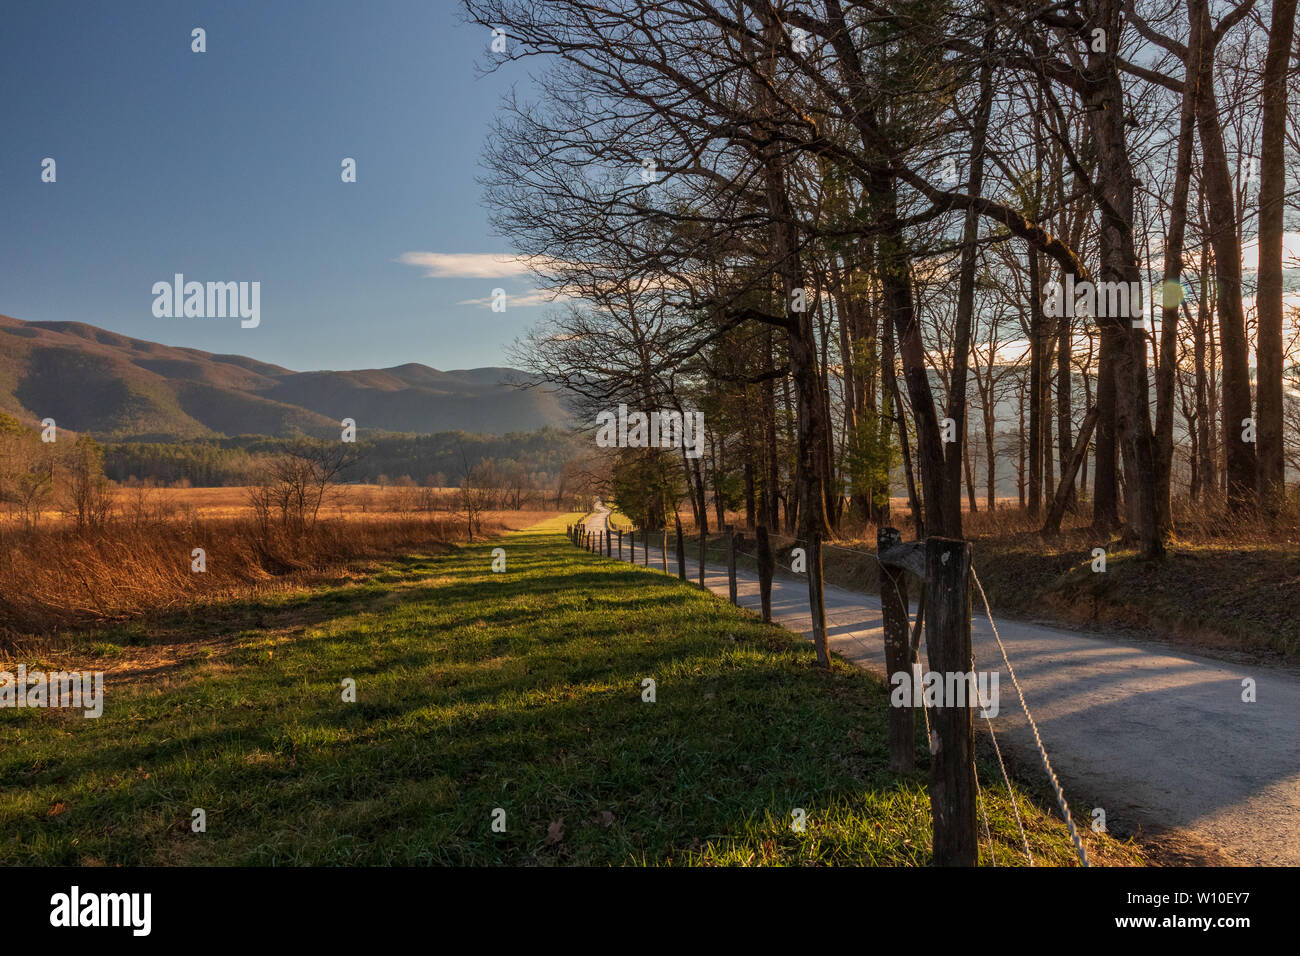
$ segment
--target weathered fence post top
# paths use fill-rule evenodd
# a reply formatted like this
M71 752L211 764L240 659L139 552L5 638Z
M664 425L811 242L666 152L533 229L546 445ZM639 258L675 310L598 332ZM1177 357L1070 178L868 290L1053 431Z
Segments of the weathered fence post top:
M926 554L937 554L941 564L946 566L954 557L969 562L970 548L970 542L966 540L931 536L925 539Z
M882 565L901 568L909 571L922 579L926 578L925 561L925 541L902 542L900 531L891 527L878 528L878 546L877 557Z

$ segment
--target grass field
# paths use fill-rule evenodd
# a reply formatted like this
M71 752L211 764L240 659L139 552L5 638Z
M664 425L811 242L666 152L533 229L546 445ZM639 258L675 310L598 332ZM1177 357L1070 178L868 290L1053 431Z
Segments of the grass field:
M816 668L810 644L673 578L596 557L567 545L563 515L529 531L431 556L409 556L362 580L209 609L202 622L160 628L145 642L110 628L86 634L55 658L27 658L28 667L104 669L107 688L105 714L96 720L58 710L0 710L0 864L925 864L929 861L930 817L924 771L899 779L885 768L886 697L879 680L840 661L829 671ZM980 775L999 866L1025 862L1005 788L986 766ZM1022 790L1020 807L1038 863L1069 864L1075 859L1064 826ZM1132 847L1088 832L1084 837L1098 863L1140 863ZM506 549L507 572L493 574L491 548ZM207 832L191 832L192 808L206 810ZM356 680L356 703L342 702L343 679ZM806 832L790 829L794 809L806 811ZM642 701L644 678L656 681L656 702ZM491 829L496 809L504 810L505 833Z
M463 514L417 510L343 511L323 509L326 517L298 529L277 520L258 522L245 504L243 512L226 514L223 505L194 505L197 500L236 501L241 489L176 489L187 502L185 509L159 508L156 496L142 512L120 511L104 523L78 531L70 521L52 519L33 529L0 525L0 650L58 644L68 629L132 620L147 627L155 616L180 610L202 615L211 603L259 599L277 591L291 591L367 574L374 562L414 552L433 553L450 543L471 538L468 519ZM482 511L476 515L473 538L528 527L556 513L552 511ZM195 565L196 548L202 556L201 572ZM174 489L149 489L156 494ZM223 497L198 493L221 492Z
M248 486L184 487L134 486L121 485L113 488L111 494L115 514L130 519L140 516L161 520L182 518L189 520L245 519L252 516ZM324 519L381 520L404 514L460 515L463 523L459 488L364 484L341 484L332 486L322 505L320 517ZM56 509L42 511L40 518L42 524L58 523L60 515ZM0 513L0 527L18 525L20 518L13 513ZM535 513L540 513L539 493L530 493L528 503Z

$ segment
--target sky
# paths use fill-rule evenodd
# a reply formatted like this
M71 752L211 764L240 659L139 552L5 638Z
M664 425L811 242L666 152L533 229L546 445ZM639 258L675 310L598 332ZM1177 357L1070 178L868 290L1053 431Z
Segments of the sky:
M80 321L138 338L252 357L298 370L385 367L414 361L445 369L509 364L508 345L541 318L545 306L504 238L493 236L477 179L485 136L512 82L527 96L530 77L518 66L484 75L492 34L462 21L457 0L244 0L221 3L115 0L111 3L5 0L0 42L0 313L25 320ZM260 322L245 329L237 318L157 317L153 285L178 275L195 282L260 282ZM356 183L343 183L341 162L356 160ZM504 313L489 308L496 287L508 293ZM206 52L193 52L193 29L204 29ZM54 159L55 182L42 182L44 159ZM1300 233L1290 233L1287 248L1300 251Z
M217 3L142 2L82 3L5 0L0 54L0 314L26 320L79 321L164 344L249 356L297 370L385 367L416 361L444 370L508 364L507 346L543 315L530 279L511 258L508 241L492 234L477 182L484 140L503 96L514 83L525 94L530 80L524 71L482 75L493 35L464 21L455 0L258 0ZM157 317L153 287L179 273L189 282L260 282L260 322L245 329L238 318ZM507 292L505 313L489 308L494 288ZM344 158L356 161L356 183L342 182ZM204 29L206 52L193 52L193 29ZM46 158L54 159L54 182L42 182Z

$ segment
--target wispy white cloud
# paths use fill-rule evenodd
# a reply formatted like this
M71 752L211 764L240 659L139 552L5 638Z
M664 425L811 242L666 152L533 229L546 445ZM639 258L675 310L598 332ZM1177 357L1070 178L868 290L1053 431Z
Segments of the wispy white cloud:
M448 253L412 251L403 253L396 259L400 263L426 269L426 277L447 278L505 278L529 274L529 261L534 261L543 266L548 260L531 260L527 257L486 253Z
M506 307L523 307L545 305L554 302L558 296L554 293L543 290L533 290L520 294L506 294ZM470 305L484 307L491 307L493 300L491 296L464 300L457 303L459 305Z

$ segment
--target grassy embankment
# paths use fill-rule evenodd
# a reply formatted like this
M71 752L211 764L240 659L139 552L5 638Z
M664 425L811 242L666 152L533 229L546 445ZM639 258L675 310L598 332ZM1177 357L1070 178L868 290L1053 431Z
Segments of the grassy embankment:
M29 667L98 667L107 671L108 703L98 721L55 710L0 710L0 864L927 864L931 816L922 768L906 779L888 773L884 748L887 701L879 680L843 662L819 670L808 643L669 576L603 559L567 545L562 515L531 531L395 561L365 579L208 608L201 631L189 617L157 624L142 647L136 631L101 628L50 659L25 659ZM980 776L999 865L1025 862L1005 788L989 766ZM1038 863L1069 864L1075 859L1064 826L1021 790L1020 807ZM1097 863L1141 862L1133 848L1084 830ZM506 548L507 573L491 572L493 547ZM191 833L191 810L207 812L207 833ZM357 703L341 702L341 683L356 680ZM791 831L791 811L806 810L807 832ZM656 681L656 702L642 701L644 678ZM491 830L494 809L505 810L505 833ZM918 734L918 763L928 759Z
M1264 663L1300 663L1300 616L1293 612L1300 595L1300 534L1293 516L1277 522L1222 521L1209 516L1183 515L1164 562L1143 562L1134 547L1118 538L1098 536L1075 519L1058 538L1045 538L1036 532L1037 524L1017 508L966 516L966 535L973 542L972 561L995 612L1153 638L1212 653L1245 654ZM875 528L833 543L823 555L827 582L871 593L879 592L878 566L872 557L851 550L875 552ZM794 538L773 535L779 561L788 564ZM712 536L708 560L720 563L726 559L721 536ZM1106 572L1093 572L1093 548L1106 549ZM753 569L755 563L742 556L740 566ZM914 530L899 521L906 538ZM693 560L697 543L686 546ZM752 535L745 549L754 551Z

